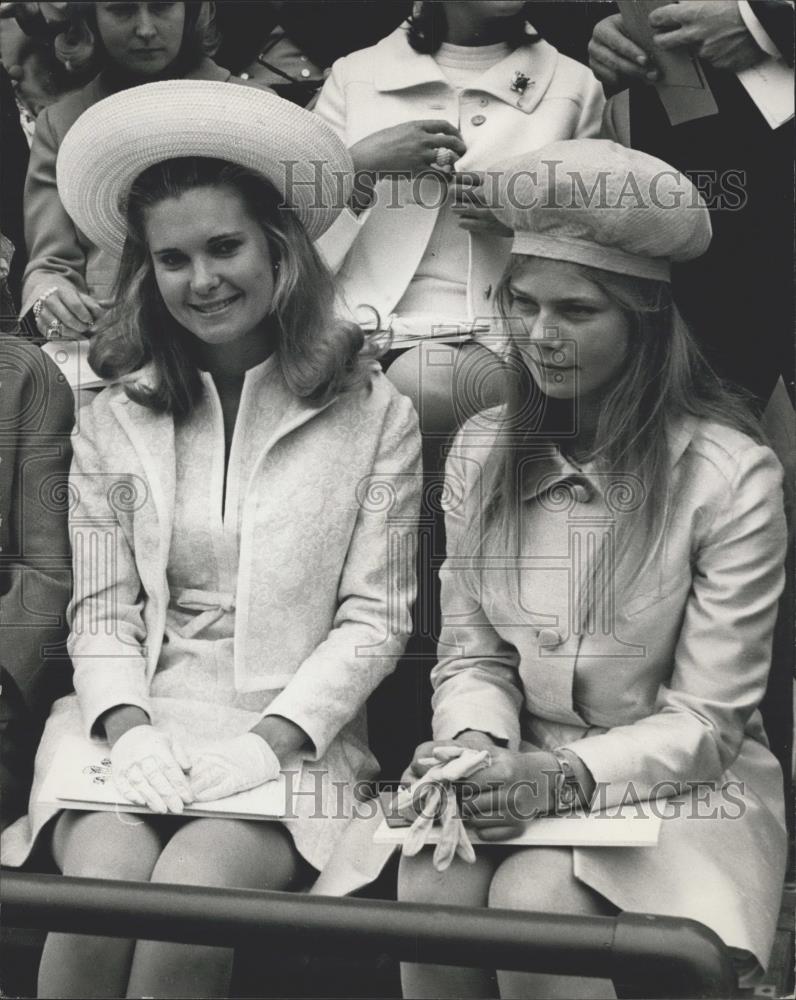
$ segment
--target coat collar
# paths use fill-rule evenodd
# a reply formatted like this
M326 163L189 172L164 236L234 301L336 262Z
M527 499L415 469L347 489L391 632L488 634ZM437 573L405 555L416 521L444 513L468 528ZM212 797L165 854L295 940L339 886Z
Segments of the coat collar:
M583 482L603 497L610 485L605 476L597 471L592 462L577 466L563 457L557 447L551 446L540 451L538 455L530 457L521 467L522 498L527 501L551 490L558 484L566 480ZM669 451L670 467L674 468L687 448L696 431L697 419L693 417L685 417L669 427L667 434Z
M478 82L477 90L488 94L526 113L531 113L540 102L552 80L558 58L557 50L541 39L534 44L517 47L511 54L484 73ZM440 67L432 56L415 52L408 44L406 22L377 44L374 49L375 68L374 83L376 90L382 92L395 92L435 83L450 88L450 84ZM518 71L529 78L524 93L519 94L511 89L512 80Z

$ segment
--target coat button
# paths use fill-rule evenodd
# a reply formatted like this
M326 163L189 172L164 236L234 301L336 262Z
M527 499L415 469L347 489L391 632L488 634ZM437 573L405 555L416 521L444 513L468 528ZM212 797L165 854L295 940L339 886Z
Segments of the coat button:
M311 74L309 69L305 68L301 69L300 74L302 78L309 78Z
M249 80L250 78L250 74L246 72L241 72L240 75L240 79L245 80Z
M486 122L486 116L481 114L477 114L471 118L471 124L475 126L479 126Z
M542 628L538 634L538 642L540 646L549 647L556 647L560 645L562 641L562 636L558 630L551 628Z

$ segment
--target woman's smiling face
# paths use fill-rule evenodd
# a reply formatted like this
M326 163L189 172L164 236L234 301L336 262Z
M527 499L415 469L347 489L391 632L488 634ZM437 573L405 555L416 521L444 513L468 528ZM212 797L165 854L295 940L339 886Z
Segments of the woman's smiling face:
M229 187L204 187L193 188L177 198L166 198L144 211L145 232L158 288L168 311L176 321L209 346L233 344L264 336L264 323L271 310L274 290L273 262L267 238L261 226L250 214L240 196Z
M530 257L513 267L508 284L508 311L512 338L539 388L547 396L560 399L598 398L607 394L624 367L628 354L630 324L624 311L596 284L583 275L582 268L569 262Z

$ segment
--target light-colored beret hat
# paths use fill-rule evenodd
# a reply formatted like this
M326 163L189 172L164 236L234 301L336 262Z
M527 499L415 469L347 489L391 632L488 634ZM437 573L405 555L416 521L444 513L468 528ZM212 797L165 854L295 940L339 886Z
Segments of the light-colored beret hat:
M492 168L499 181L494 215L514 232L513 253L569 261L621 273L661 280L670 280L670 262L690 260L703 254L711 241L711 225L708 210L698 190L684 174L654 157L607 140L583 139L556 142Z
M67 133L60 147L56 167L58 190L63 205L78 227L97 245L119 255L126 235L125 202L136 177L153 164L173 158L196 156L223 159L265 174L295 212L313 241L325 232L346 205L353 182L353 162L340 137L317 115L262 89L228 82L193 80L173 80L147 84L112 95L86 110Z

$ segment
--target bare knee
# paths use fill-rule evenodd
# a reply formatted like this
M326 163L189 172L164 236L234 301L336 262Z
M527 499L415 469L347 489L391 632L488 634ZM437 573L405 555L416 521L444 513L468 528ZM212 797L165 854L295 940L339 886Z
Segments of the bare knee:
M207 886L280 889L292 887L303 871L301 860L286 829L278 823L258 823L218 818L192 820L178 831L162 851L152 874L152 882Z
M489 894L489 907L500 908L538 910L553 912L573 912L573 896L578 895L579 885L574 877L572 851L568 849L548 847L535 847L515 852L509 856L498 869L493 879Z
M467 864L456 857L446 872L437 872L433 865L431 849L424 849L418 856L401 858L398 876L398 897L400 901L424 903L428 902L481 907L486 906L490 884L494 870L494 862L484 854L479 856L475 864Z
M88 878L145 880L149 878L162 847L162 839L156 830L145 820L129 814L97 813L67 811L60 816L53 834L53 855L63 874Z

